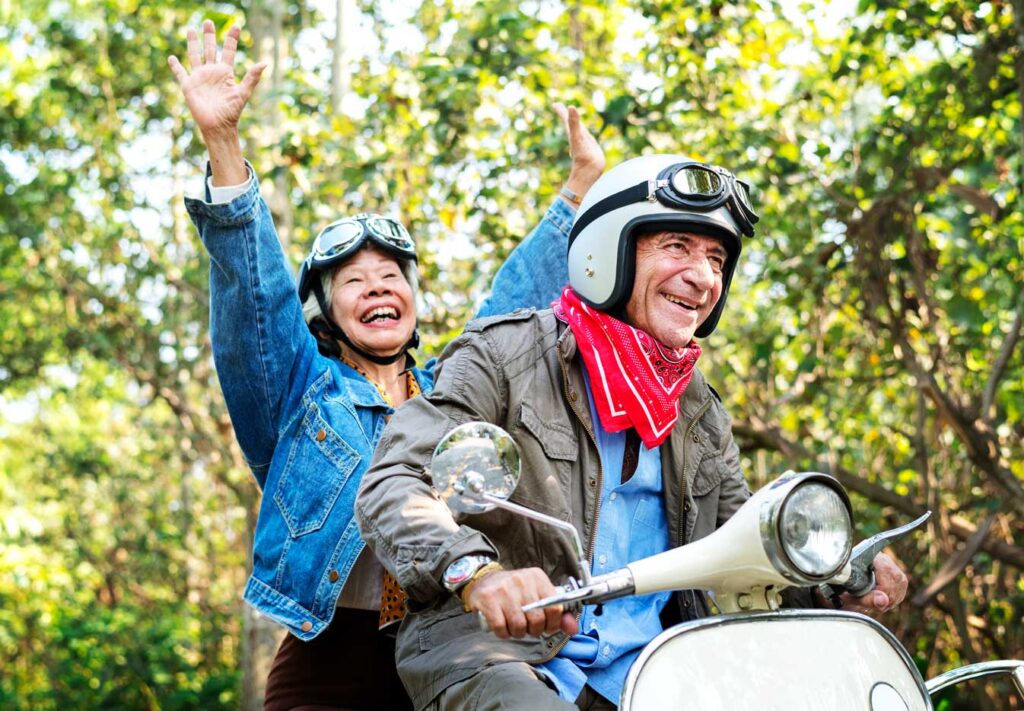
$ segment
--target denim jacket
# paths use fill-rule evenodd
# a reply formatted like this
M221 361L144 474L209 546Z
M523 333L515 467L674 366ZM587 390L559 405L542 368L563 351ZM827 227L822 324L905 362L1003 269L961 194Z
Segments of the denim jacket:
M243 594L246 601L305 641L318 636L332 620L340 591L364 545L353 514L356 493L392 408L385 403L373 384L339 361L320 354L303 318L294 279L283 252L269 211L254 180L248 191L226 204L212 205L208 187L205 201L186 198L186 207L210 256L211 341L218 375L240 447L263 493L254 541L253 569ZM557 198L535 230L522 242L496 276L491 295L477 316L506 313L520 307L546 308L568 280L565 254L574 212ZM433 387L431 364L413 371L424 393Z

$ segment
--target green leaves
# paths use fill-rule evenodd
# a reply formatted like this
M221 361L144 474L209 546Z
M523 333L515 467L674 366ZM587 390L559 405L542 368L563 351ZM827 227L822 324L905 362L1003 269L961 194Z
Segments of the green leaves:
M281 50L242 128L294 263L320 226L342 214L369 208L400 213L421 244L424 356L435 355L459 332L497 267L554 197L569 168L566 141L551 102L578 103L612 164L644 152L679 152L731 167L755 186L761 222L744 249L725 313L701 363L738 423L773 426L812 455L805 463L756 442L742 442L753 479L791 467L835 465L912 503L944 510L925 554L911 547L898 551L917 581L927 581L957 543L950 517L978 524L988 506L1015 509L997 474L1023 479L1024 365L1014 344L1024 266L1016 31L1011 3L860 1L856 15L844 16L842 5L588 0L549 3L431 0L401 15L365 2L349 58L352 81L339 113L331 110L330 51L334 28L313 4L298 3L276 21L266 3L205 9L222 34L233 20L244 23L242 63ZM255 491L236 447L209 359L206 258L180 206L186 172L197 178L203 158L164 60L183 51L185 25L199 17L189 8L128 2L53 4L33 1L0 5L0 383L0 491L17 492L0 502L0 654L21 661L0 679L0 706L238 706L239 610ZM906 615L898 623L938 672L958 659L965 633L981 655L1024 656L1018 569L990 556L983 575L957 581L965 615L990 618L993 634L958 629L938 607ZM900 516L862 497L856 511L862 532L881 530ZM1001 513L999 533L1006 545L1021 546L1018 514Z

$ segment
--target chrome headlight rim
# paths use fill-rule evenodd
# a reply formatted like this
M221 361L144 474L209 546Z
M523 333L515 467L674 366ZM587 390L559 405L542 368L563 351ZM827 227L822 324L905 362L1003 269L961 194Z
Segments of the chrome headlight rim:
M771 563L784 578L793 583L800 585L816 584L828 581L835 577L847 563L852 547L853 528L852 506L848 495L841 483L831 475L815 472L788 472L768 486L778 489L777 493L761 507L759 526L764 549ZM782 541L781 526L781 513L794 492L808 482L822 483L833 490L840 498L846 510L849 529L849 539L846 553L834 568L821 575L815 575L805 572L791 560Z

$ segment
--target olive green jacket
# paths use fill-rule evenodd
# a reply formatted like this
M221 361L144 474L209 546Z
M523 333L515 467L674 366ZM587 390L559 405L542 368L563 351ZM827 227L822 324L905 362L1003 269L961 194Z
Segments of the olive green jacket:
M427 465L438 441L455 426L478 419L496 424L508 431L521 449L522 477L511 500L543 513L574 523L589 551L599 512L602 471L576 342L572 332L549 311L520 310L508 315L473 322L445 351L436 369L434 391L405 403L394 415L377 448L374 462L364 476L356 504L357 516L364 539L407 592L411 612L401 625L396 652L399 672L417 708L425 707L439 692L488 665L510 661L542 662L554 656L564 643L565 634L543 639L501 640L479 628L475 614L463 613L461 601L450 595L439 581L448 564L466 554L496 555L506 568L541 567L557 585L578 572L570 540L555 528L500 510L455 518L431 488ZM671 545L676 546L707 536L732 515L749 496L726 411L699 371L695 372L680 401L680 419L660 449ZM691 593L676 595L683 620L702 614L703 599Z

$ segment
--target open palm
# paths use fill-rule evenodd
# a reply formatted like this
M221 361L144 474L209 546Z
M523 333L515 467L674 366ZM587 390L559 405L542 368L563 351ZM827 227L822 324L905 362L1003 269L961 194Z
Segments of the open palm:
M219 62L217 56L217 48L214 25L207 19L203 24L203 44L199 43L195 30L188 29L188 54L192 72L188 73L175 56L170 57L168 62L179 83L196 125L204 135L214 132L236 129L242 111L249 99L266 65L262 63L255 65L246 73L241 82L236 82L234 76L234 61L240 29L234 26L228 32Z

